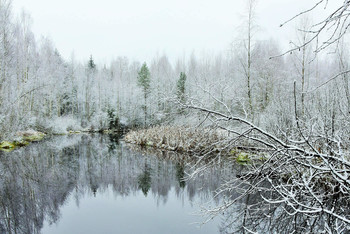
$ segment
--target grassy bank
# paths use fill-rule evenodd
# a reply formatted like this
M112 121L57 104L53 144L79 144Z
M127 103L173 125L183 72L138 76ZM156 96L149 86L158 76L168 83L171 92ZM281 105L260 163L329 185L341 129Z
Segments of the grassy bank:
M32 142L37 142L43 140L45 137L50 136L61 135L84 134L92 134L96 133L111 134L120 134L122 133L118 130L106 130L86 129L82 129L73 131L73 130L68 131L56 132L43 132L30 129L25 131L20 131L16 133L11 137L6 138L4 139L0 139L0 151L6 152L10 152L17 148L26 146L30 144Z
M167 150L172 151L176 151L194 153L212 152L219 151L223 149L223 142L225 141L225 137L221 134L217 132L210 129L197 129L181 127L158 126L146 129L142 129L128 132L124 138L126 142L136 144L143 146L149 146Z
M17 132L16 134L16 136L13 140L1 141L0 144L0 149L1 151L10 152L15 149L19 147L23 147L31 143L32 142L37 142L43 140L46 135L47 134L38 131L32 130L28 130L26 131Z
M227 132L216 129L208 128L191 128L175 126L157 126L152 128L129 131L124 138L125 142L169 151L174 151L194 155L221 155L234 158L237 162L244 163L249 163L253 159L261 159L265 157L264 153L252 152L254 151L243 150L243 147L238 147L230 143Z

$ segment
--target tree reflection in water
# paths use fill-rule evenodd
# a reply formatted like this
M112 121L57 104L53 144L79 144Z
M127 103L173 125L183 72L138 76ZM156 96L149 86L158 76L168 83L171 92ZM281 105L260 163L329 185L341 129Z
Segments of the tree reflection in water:
M180 187L183 188L184 188L186 184L185 179L185 169L184 165L178 162L176 164L176 176Z
M148 166L146 162L145 161L144 171L138 177L138 183L139 187L142 191L145 196L147 196L148 192L151 187L151 170L149 166Z
M319 215L312 214L306 215L302 213L293 213L292 209L286 205L276 204L277 205L266 203L261 197L261 195L266 196L266 194L257 193L255 194L250 194L242 200L242 203L237 203L226 210L222 216L222 221L220 231L222 233L349 233L346 226L336 229L339 223L333 216L326 213L322 213ZM349 211L349 201L344 200L339 203L335 209L343 209ZM331 204L325 204L326 206Z
M91 135L75 135L54 138L16 150L10 153L0 153L0 233L40 233L45 220L51 224L57 223L61 216L60 209L65 203L69 196L73 196L78 206L81 198L88 194L93 196L99 191L106 191L111 187L115 196L125 197L141 190L146 197L150 193L160 201L167 202L170 190L174 189L176 196L181 199L185 193L189 200L199 199L204 202L211 201L211 205L220 205L224 202L239 196L238 191L233 191L229 194L221 194L225 199L214 195L222 183L228 181L243 169L232 164L226 163L209 167L195 178L184 181L183 177L195 168L189 166L190 162L186 160L186 156L171 152L153 151L149 149L145 151L132 150L114 136ZM219 232L224 233L242 233L251 230L260 233L314 233L330 229L337 223L326 214L318 215L311 215L290 214L292 210L285 206L266 203L261 197L274 197L273 193L267 190L250 194L233 205L222 214L222 223ZM339 197L326 201L328 205L348 212L349 202Z
M0 153L0 217L0 233L40 233L45 220L50 224L57 223L61 216L60 209L72 195L78 206L81 198L88 194L94 196L99 191L106 191L112 187L114 195L125 197L138 191L142 191L145 196L150 193L156 196L161 201L166 202L171 189L175 190L177 196L181 197L185 192L191 200L197 194L204 198L210 197L220 176L218 171L217 175L208 177L200 177L186 184L188 189L184 190L185 182L181 179L185 173L185 166L177 165L168 159L160 159L159 157L142 155L142 152L135 152L119 142L118 137L98 135L93 136L85 135L74 135L57 137L16 150L10 153Z

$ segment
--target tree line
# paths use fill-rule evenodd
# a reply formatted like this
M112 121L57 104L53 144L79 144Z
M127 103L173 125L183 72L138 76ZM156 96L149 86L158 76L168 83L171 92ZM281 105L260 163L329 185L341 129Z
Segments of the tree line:
M37 40L31 29L32 21L28 14L23 13L16 17L12 15L11 0L3 0L0 6L1 15L0 32L0 60L1 64L0 83L0 116L1 138L10 135L18 130L29 128L58 133L71 130L116 128L120 125L131 126L145 126L165 123L169 124L194 125L201 122L204 117L183 108L186 103L199 104L215 110L233 113L248 119L258 126L273 132L277 135L295 131L296 124L293 109L296 100L298 116L308 125L307 120L322 116L315 122L326 131L327 135L335 135L346 130L342 127L348 124L348 115L350 108L350 101L347 73L343 73L326 86L322 84L348 67L347 56L348 51L346 43L342 42L335 48L335 53L314 58L312 42L306 45L299 50L295 50L283 57L269 58L283 53L277 40L260 40L254 37L254 4L249 5L246 22L243 26L245 35L237 39L227 51L215 54L211 53L193 53L171 62L167 55L155 55L151 61L142 63L120 56L112 60L110 64L96 64L92 56L82 63L77 61L73 54L69 61L64 60L51 40L43 36ZM308 23L304 19L301 23L306 30L296 32L293 44L303 44L309 40ZM297 86L294 91L294 80Z

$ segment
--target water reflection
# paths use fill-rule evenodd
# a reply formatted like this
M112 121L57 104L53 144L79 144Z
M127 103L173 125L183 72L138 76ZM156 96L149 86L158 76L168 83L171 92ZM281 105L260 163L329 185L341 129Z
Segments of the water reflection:
M333 217L325 212L320 214L306 214L302 212L295 212L292 208L285 204L273 204L265 202L261 197L261 195L266 197L266 194L258 193L247 195L240 203L236 203L227 209L222 216L222 222L220 226L220 233L349 233L349 226L343 225ZM325 204L325 208L327 205L331 205L337 209L341 209L349 213L349 201L345 200L341 200L341 202L336 204ZM297 207L302 211L303 207ZM338 201L332 201L333 203Z
M147 196L148 192L151 187L151 170L147 163L145 162L144 170L138 177L138 183L139 187L142 191L145 196Z
M184 163L173 163L168 159L142 155L142 153L129 150L125 145L119 143L118 138L98 135L94 136L82 135L58 137L7 153L0 153L0 216L0 233L40 233L45 222L51 224L58 223L62 217L60 211L73 197L77 207L86 196L94 197L112 190L115 197L128 197L141 191L145 197L151 194L160 202L166 203L173 193L178 199L185 197L190 201L199 200L204 201L212 197L213 193L218 187L222 171L214 170L207 174L187 182L183 181L187 169Z
M186 184L185 179L185 169L184 165L180 163L176 163L176 177L179 183L179 186L182 188L184 188Z
M199 229L189 228L190 219L188 213L199 209L193 205L197 202L208 202L204 208L212 209L238 197L239 191L221 194L225 199L215 194L223 182L230 183L237 174L244 173L244 167L225 162L219 165L213 165L190 180L184 180L187 174L195 168L191 168L192 163L187 161L185 155L148 149L131 148L120 142L118 136L86 135L76 135L57 137L7 153L0 152L0 233L54 233L55 229L57 233L114 233L117 225L119 233L258 233L318 233L338 229L334 232L347 233L347 226L338 225L336 220L326 213L320 215L296 213L286 205L266 203L262 197L275 197L271 190L253 192L231 205L221 213L220 219ZM324 202L325 207L331 206L349 214L349 201L341 197L335 197ZM71 219L73 223L64 230L60 228ZM81 222L75 218L81 216L88 217ZM98 221L103 229L94 230ZM204 221L205 217L197 220ZM138 225L134 224L136 219Z

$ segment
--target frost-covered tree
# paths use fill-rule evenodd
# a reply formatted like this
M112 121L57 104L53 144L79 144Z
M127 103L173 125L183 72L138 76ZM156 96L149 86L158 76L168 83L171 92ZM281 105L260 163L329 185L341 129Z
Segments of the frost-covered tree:
M240 47L245 49L240 53L242 53L239 57L239 62L240 60L243 75L246 81L246 90L248 102L248 108L249 114L252 118L254 114L252 86L253 86L252 71L252 64L253 62L252 51L254 47L254 34L256 30L256 12L257 0L248 0L247 5L246 14L244 22L242 26L245 32L245 37L240 39L241 40Z
M176 92L177 96L177 97L180 102L184 103L185 99L186 82L187 77L185 73L181 71L180 76L177 82L177 91L176 89L177 93Z
M144 107L143 105L144 113L144 125L146 125L147 119L147 99L150 93L151 83L151 81L150 72L146 63L144 63L138 73L138 77L137 81L138 86L142 89L144 101Z
M92 55L91 55L88 62L86 70L85 92L85 118L88 122L89 122L93 113L92 113L94 110L94 105L96 101L96 100L93 99L93 84L95 83L96 67L96 66L92 57Z
M255 62L252 66L252 73L256 79L254 87L254 91L255 95L253 101L253 103L256 108L256 110L261 112L265 110L270 103L274 101L274 95L276 95L276 88L279 88L281 83L282 79L281 75L284 68L284 63L283 58L278 58L270 59L271 56L281 53L277 42L273 40L260 40L256 42L255 46L252 51L252 55L255 59Z

